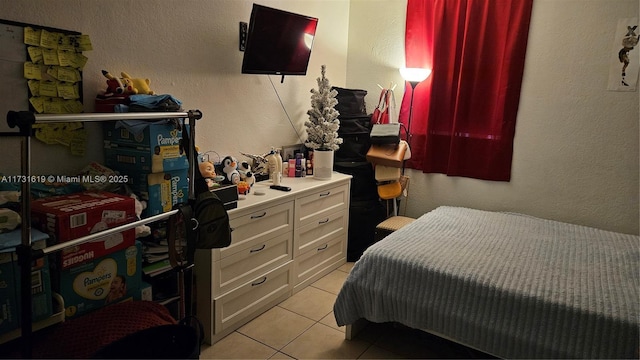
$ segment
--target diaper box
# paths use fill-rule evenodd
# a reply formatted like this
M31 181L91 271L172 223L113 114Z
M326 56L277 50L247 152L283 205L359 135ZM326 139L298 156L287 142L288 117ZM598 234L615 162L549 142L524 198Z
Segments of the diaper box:
M178 129L171 123L142 124L142 128L137 130L135 134L119 122L109 122L104 124L105 164L112 169L120 171L125 170L135 170L154 173L188 168L188 160L182 144L182 131Z
M87 191L85 192L37 199L32 202L32 226L50 235L49 244L62 243L104 230L135 221L135 200L129 197L102 191ZM135 229L130 229L123 232L113 234L66 249L56 254L63 269L128 247L134 244L135 238Z
M133 128L125 126L122 122L105 122L103 125L104 141L106 142L144 149L153 149L157 146L178 146L182 145L182 131L169 121L160 121L155 123L149 123L135 124Z
M175 204L186 202L188 199L188 169L179 170L159 173L132 173L128 174L130 182L129 185L133 192L139 195L140 199L147 201L147 206L142 213L143 218L162 213L171 210Z
M136 147L131 147L124 145L105 141L104 147L105 161L106 166L123 174L132 171L136 171L150 173L162 172L188 168L188 159L180 145L174 145L156 146L152 148Z
M65 314L67 318L74 318L112 303L130 300L139 299L144 295L141 291L141 275L142 253L141 243L136 240L135 245L99 258L94 259L76 266L59 271L59 279L54 281L54 288L63 296L65 307Z
M19 328L20 324L21 305L20 296L21 286L20 282L21 276L15 247L21 243L21 230L17 229L10 232L0 234L0 334ZM49 266L47 256L32 261L31 283L32 303L32 320L36 322L50 317L53 313L51 283ZM48 235L35 229L31 229L32 249L41 249L45 247Z

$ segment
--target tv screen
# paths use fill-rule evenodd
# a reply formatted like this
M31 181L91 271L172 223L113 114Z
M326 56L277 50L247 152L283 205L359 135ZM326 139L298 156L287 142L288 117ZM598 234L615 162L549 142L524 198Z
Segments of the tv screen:
M306 75L307 69L317 25L318 19L256 4L253 4L242 65L242 73L251 74L302 75Z

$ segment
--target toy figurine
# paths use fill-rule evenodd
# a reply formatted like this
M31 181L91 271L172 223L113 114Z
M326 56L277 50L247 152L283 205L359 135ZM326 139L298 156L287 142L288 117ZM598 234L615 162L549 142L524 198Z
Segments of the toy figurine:
M238 169L240 175L240 179L248 184L249 189L248 190L249 193L251 189L255 183L255 178L251 170L250 164L246 161L241 161L243 162L239 162Z
M237 168L237 160L231 156L227 156L222 160L223 170L226 175L225 182L237 185L240 181L240 174Z

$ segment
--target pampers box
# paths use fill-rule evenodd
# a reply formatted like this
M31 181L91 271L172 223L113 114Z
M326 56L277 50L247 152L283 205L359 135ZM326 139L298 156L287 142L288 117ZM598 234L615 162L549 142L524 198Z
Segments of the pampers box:
M123 174L129 174L132 172L162 172L188 168L188 159L180 146L156 146L152 149L147 149L140 147L131 147L114 143L105 142L104 146L105 162L106 166Z
M141 279L142 247L140 242L136 241L135 245L116 252L61 271L59 279L54 286L64 298L66 318L73 318L97 309L112 303L141 298Z
M50 244L62 243L137 220L135 213L135 200L129 197L102 191L87 191L85 192L37 199L32 202L32 226L47 233L50 237ZM135 229L131 229L117 233L72 247L67 248L57 254L62 269L67 268L76 264L106 255L133 245L135 240Z
M0 334L19 328L20 322L20 268L17 262L17 256L14 248L21 243L21 230L18 229L7 233L0 233ZM53 310L50 274L47 256L32 261L31 283L32 295L32 320L35 322L51 317ZM32 248L35 250L45 248L48 235L35 229L31 229Z
M116 123L108 122L104 124L105 154L105 165L120 172L130 170L156 173L188 168L188 161L182 145L182 131L178 129L171 123L156 123L147 125L135 135L126 128Z
M129 175L130 187L136 194L139 194L141 199L147 202L147 206L142 213L143 218L169 211L177 204L186 202L188 199L188 168L179 170L157 173L144 173Z

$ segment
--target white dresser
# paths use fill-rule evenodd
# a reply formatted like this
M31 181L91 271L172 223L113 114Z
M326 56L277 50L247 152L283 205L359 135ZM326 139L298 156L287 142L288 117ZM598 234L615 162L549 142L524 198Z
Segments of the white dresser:
M331 180L323 181L307 178L283 178L282 185L292 187L289 193L268 188L270 181L256 183L251 193L238 201L238 208L229 211L232 234L232 243L228 248L208 250L197 250L195 259L196 315L204 326L206 343L213 343L346 262L350 185L351 176L334 172ZM260 190L265 195L256 195Z

